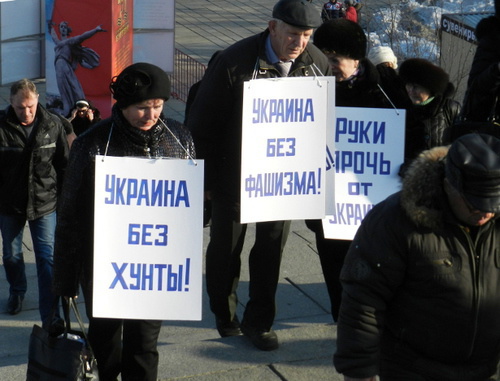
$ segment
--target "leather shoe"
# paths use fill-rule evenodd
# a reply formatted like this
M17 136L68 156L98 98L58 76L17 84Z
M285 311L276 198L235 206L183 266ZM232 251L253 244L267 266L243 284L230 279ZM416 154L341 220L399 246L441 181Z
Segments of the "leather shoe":
M241 328L242 333L249 338L254 346L259 349L265 351L269 351L273 350L278 349L279 346L277 334L271 329L267 331L263 329L247 326L243 324Z
M8 300L7 306L7 310L9 314L14 315L18 314L22 309L22 301L23 299L21 295L11 294Z
M218 318L216 318L216 326L219 333L221 337L226 337L243 335L242 334L240 327L240 323L238 317L235 315L232 321L228 322Z

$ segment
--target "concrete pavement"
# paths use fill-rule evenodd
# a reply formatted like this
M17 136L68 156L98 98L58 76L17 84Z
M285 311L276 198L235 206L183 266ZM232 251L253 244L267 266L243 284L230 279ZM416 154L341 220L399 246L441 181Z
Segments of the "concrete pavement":
M303 221L294 221L285 251L277 295L277 314L274 327L280 340L280 349L270 352L256 350L245 337L220 338L215 328L214 318L209 309L205 289L203 296L203 318L200 322L164 321L159 340L160 365L159 380L226 381L238 380L283 381L338 380L343 379L334 370L331 359L335 348L336 326L332 324L327 293L314 243L314 235L306 227ZM266 27L275 1L260 0L244 2L232 0L176 0L176 48L205 64L215 50L222 49L240 39L262 31ZM29 231L25 230L25 255L29 287L22 312L16 316L5 314L8 286L4 272L0 269L0 380L12 381L25 380L28 342L33 324L38 323L36 270ZM254 226L250 224L242 257L242 271L239 289L240 305L237 312L241 317L248 293L248 253L254 238ZM182 120L184 109L182 102L170 99L165 110L167 115ZM0 88L0 109L8 103L8 88ZM43 103L44 81L37 83ZM204 247L208 242L209 228L204 228ZM316 0L312 3L320 10L322 3ZM84 311L82 304L79 310Z

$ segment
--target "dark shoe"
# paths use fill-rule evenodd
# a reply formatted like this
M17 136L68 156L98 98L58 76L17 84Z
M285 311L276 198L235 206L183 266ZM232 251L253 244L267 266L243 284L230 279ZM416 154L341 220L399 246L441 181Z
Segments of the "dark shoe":
M249 338L254 346L259 349L265 351L269 351L277 349L279 348L278 338L275 332L271 329L268 331L244 325L242 325L241 330L245 336Z
M22 303L23 299L21 295L11 294L8 300L7 306L7 310L9 314L14 315L18 314L22 309Z
M221 337L237 336L242 335L242 333L240 327L240 323L238 317L235 315L232 321L228 322L218 318L216 318L216 326L219 333Z

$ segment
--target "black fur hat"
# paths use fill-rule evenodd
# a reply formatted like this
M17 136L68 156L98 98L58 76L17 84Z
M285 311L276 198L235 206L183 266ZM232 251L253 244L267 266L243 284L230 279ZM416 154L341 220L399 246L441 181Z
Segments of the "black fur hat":
M317 29L314 35L314 45L324 52L333 53L353 59L358 60L365 58L367 49L367 39L365 34L360 25L352 21L341 18L326 21Z
M405 83L411 83L419 85L429 90L432 95L445 94L448 88L449 80L449 75L441 68L424 59L416 58L408 59L401 64L399 71L400 76Z
M113 97L117 102L118 107L125 108L129 105L151 99L161 99L168 100L170 96L170 81L167 74L159 67L149 63L142 62L133 64L125 68L118 76L113 78L110 87Z

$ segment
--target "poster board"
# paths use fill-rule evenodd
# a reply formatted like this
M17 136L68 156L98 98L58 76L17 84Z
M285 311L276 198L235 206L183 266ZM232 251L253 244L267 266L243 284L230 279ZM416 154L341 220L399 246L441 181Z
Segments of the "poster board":
M203 178L204 162L200 160L158 159L100 156L96 156L93 311L95 317L170 320L201 320L203 223Z
M334 109L335 93L335 77L291 77L285 78L259 79L245 82L244 90L242 130L241 197L241 223L282 220L320 218L325 217L325 197L327 193L325 175L326 126L330 124Z

